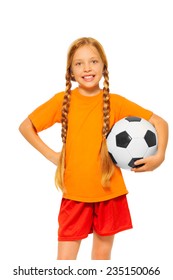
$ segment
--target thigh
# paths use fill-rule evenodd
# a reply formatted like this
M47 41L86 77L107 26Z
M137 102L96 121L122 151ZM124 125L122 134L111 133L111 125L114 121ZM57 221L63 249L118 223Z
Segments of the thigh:
M87 237L89 233L91 233L92 228L93 216L93 208L92 204L80 202L78 202L66 199L63 198L62 201L59 214L58 220L59 224L58 235L58 240L61 241L77 241Z
M131 216L130 213L127 200L126 195L125 195L106 201L100 202L95 204L95 208L94 213L95 211L94 220L94 229L97 234L102 236L106 236L113 235L121 231L126 230L132 228Z

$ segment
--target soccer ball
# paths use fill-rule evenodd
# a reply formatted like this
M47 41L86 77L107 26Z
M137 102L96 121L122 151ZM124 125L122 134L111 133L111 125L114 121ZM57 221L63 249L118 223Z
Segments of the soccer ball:
M149 122L142 118L138 117L126 117L115 123L111 130L107 136L107 143L108 151L112 160L118 167L129 170L134 167L140 167L134 165L134 162L139 159L145 158L155 154L157 150L158 140L156 131L153 125Z

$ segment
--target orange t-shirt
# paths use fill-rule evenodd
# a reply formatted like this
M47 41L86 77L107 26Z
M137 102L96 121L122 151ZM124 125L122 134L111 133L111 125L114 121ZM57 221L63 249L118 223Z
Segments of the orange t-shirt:
M119 168L115 166L115 171L111 179L110 186L109 188L103 188L101 184L100 154L100 150L102 139L103 109L103 102L102 91L97 95L89 97L90 96L84 96L79 93L78 88L77 88L73 90L72 89L70 106L68 118L68 130L66 144L66 167L64 176L64 180L66 192L63 195L63 197L72 200L86 202L96 202L108 200L128 193L123 178L121 171ZM57 122L61 122L61 110L64 92L59 92L48 101L39 107L29 115L29 117L37 132L39 132L51 126ZM110 105L111 109L110 114L110 128L119 120L127 116L138 116L147 120L151 117L152 113L151 111L147 110L119 95L115 94L110 94Z

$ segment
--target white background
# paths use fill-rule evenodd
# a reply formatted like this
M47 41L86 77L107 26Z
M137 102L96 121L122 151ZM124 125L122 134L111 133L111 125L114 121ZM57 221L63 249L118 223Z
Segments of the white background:
M172 102L171 98L173 90L172 80L173 76L173 10L171 0L158 1L150 0L93 1L67 0L60 1L52 0L18 0L14 1L6 0L0 2L0 26L1 30L0 57L0 90L1 138L0 153L1 157L0 218L0 252L2 256L1 267L1 273L10 275L9 279L13 279L12 269L20 265L24 267L35 266L39 263L46 264L56 264L57 242L57 218L61 197L61 193L56 190L54 184L55 167L27 143L17 130L20 124L32 110L50 98L57 92L64 90L65 86L65 71L67 50L72 41L82 36L91 36L100 41L104 47L109 62L110 86L110 91L120 94L153 111L167 120L170 127L170 137L165 161L161 167L151 173L139 174L133 174L128 171L123 171L129 193L128 197L134 229L120 233L116 236L112 254L112 261L106 263L113 266L147 266L160 267L162 274L155 279L163 279L171 275L172 243L173 230L172 223L172 157L173 153L172 142ZM51 147L58 151L61 147L60 126L55 126L39 134ZM92 236L82 242L78 262L84 265L89 262L92 243Z

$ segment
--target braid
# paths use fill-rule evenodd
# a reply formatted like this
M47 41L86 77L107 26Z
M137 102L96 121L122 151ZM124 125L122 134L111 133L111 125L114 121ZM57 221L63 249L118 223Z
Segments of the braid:
M107 134L109 131L109 127L110 111L110 104L109 87L109 80L108 71L107 68L104 72L104 76L105 80L104 79L103 96L103 129L102 133L103 135L103 139L105 139Z
M61 121L62 125L61 134L63 145L59 160L58 165L55 176L55 183L57 188L60 187L64 192L64 184L63 180L65 168L65 158L66 142L68 126L68 116L70 104L71 96L71 77L70 72L71 71L67 70L66 77L66 88L62 105L62 112Z
M104 73L104 78L103 97L103 125L102 134L103 138L101 148L100 154L101 158L101 162L102 178L101 182L102 182L103 187L109 187L109 185L110 179L113 174L114 170L114 166L112 161L109 155L106 142L106 137L109 131L110 127L110 104L109 85L109 74L107 68L105 68Z
M67 71L66 78L66 88L63 102L62 107L62 115L61 119L62 127L61 133L62 141L65 145L66 141L68 125L68 114L70 105L71 93L71 82L69 73Z

